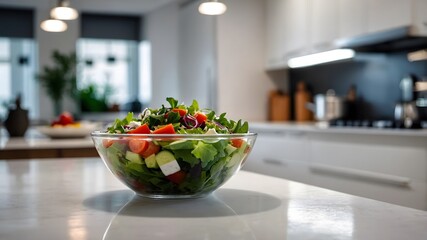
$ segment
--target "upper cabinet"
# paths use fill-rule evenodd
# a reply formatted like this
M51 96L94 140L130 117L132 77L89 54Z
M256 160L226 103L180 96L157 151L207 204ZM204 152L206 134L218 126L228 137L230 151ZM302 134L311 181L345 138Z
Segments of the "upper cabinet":
M309 23L310 45L313 51L322 51L320 50L331 48L331 42L332 42L339 37L339 26L337 20L339 16L339 0L310 0L309 3Z
M308 43L308 0L267 0L267 17L266 21L267 25L267 55L266 64L268 69L283 68L286 64L287 60L289 56L305 48Z
M356 1L348 0L338 0L339 4L338 16L339 28L339 38L347 38L353 36L361 35L367 31L368 17L368 13L367 8L368 0L360 0Z
M411 26L414 34L427 35L427 0L267 0L267 53L266 65L268 70L287 68L287 62L289 58L330 49L334 47L335 40L344 38L348 38L365 34L382 31L398 27Z
M368 32L374 32L381 31L397 27L408 26L412 24L412 0L375 0L373 1L368 1L367 9L368 15Z
M414 30L415 32L421 35L427 36L427 0L413 0L413 6L414 16L412 16L413 21L414 25L413 24Z
M285 15L283 14L285 11L285 1L273 0L268 0L266 4L267 13L266 18L266 47L267 54L266 65L271 68L275 67L280 65L280 61L284 60L282 54L286 53L286 35L284 27L286 23Z

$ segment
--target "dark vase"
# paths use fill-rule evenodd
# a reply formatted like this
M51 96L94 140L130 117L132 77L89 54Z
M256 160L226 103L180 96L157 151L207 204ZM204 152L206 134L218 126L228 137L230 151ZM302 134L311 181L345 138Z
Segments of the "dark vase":
M14 109L10 108L8 114L8 116L5 121L4 124L5 127L11 137L19 137L24 136L27 130L29 125L28 110L22 109L20 103L20 98L19 96L16 100L16 108Z

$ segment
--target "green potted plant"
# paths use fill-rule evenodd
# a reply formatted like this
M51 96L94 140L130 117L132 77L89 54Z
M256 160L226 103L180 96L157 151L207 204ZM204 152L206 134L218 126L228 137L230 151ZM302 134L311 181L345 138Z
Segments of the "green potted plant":
M57 49L52 54L53 66L44 66L42 72L36 77L45 88L46 92L53 102L54 110L55 115L59 115L62 111L62 103L64 95L67 92L71 94L75 94L76 84L76 62L77 64L76 56L74 52L67 54L60 53Z
M108 99L113 91L112 87L108 84L104 86L98 86L93 83L89 83L89 84L77 90L77 98L80 104L80 110L83 112L105 112L109 110L108 103Z

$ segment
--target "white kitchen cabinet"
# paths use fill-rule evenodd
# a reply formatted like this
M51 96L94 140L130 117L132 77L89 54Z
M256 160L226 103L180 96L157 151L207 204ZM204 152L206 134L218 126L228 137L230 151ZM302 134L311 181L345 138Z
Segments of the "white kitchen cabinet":
M368 32L376 32L403 26L407 26L411 25L412 21L412 8L413 4L412 1L406 0L375 0L373 1L369 1L368 6Z
M330 44L339 37L339 27L338 23L339 17L339 0L310 0L310 7L309 5L310 12L309 16L310 20L309 30L310 36L310 44L313 51L317 51L328 50L334 47Z
M339 8L338 13L339 15L338 20L339 38L347 38L357 36L367 32L368 28L367 26L368 22L368 0L348 1L350 0L339 0Z
M267 0L266 15L267 32L266 37L267 50L266 65L268 70L288 67L286 62L289 58L330 49L334 47L335 40L388 30L399 27L412 26L413 33L417 35L427 35L427 0L361 0L357 1L341 0Z
M285 51L285 56L286 60L290 57L297 55L300 51L304 50L309 43L309 0L284 0L285 4L285 13L284 11L285 19L284 26L286 37L285 42L284 42L286 46Z
M322 134L310 134L310 160L311 184L351 194L420 209L427 210L427 156L426 145L423 139L416 138L372 136L335 134L320 133Z
M285 5L286 1L272 0L268 0L266 4L267 13L266 18L266 29L267 33L266 35L267 49L267 53L266 66L273 68L274 66L278 66L284 63L283 55L286 51L285 46L286 48L286 34L284 26L285 18L285 11L286 7Z
M300 131L282 131L270 130L266 131L262 130L250 130L258 133L256 143L243 168L246 170L268 175L284 178L295 181L304 182L309 182L308 167L308 148L306 134Z
M272 69L283 68L287 66L287 61L289 57L297 55L300 51L304 50L309 43L308 32L308 17L309 11L308 4L308 0L267 0L266 14L267 18L266 22L267 28L266 38L267 46L266 63L267 69Z
M418 34L425 36L427 36L427 13L426 15L427 9L427 0L413 0L413 8L412 8L414 12L413 21L413 25L414 29L413 30Z

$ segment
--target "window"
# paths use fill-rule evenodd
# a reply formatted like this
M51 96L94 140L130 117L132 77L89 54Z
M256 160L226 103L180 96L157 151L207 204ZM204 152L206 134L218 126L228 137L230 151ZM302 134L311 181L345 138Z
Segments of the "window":
M135 95L132 95L132 88L135 87L132 80L135 70L133 69L132 62L136 61L137 53L135 50L137 47L137 43L133 41L117 40L81 39L78 42L78 51L77 55L79 60L80 69L78 79L78 88L81 89L86 87L91 84L95 85L100 92L104 92L108 86L111 90L111 94L108 100L108 104L117 104L122 105L136 97Z
M21 95L23 108L29 109L30 118L34 119L38 117L39 108L38 103L38 91L36 90L38 85L35 77L36 55L35 44L32 39L8 38L0 38L0 80L1 84L0 91L0 102L2 105L6 105L12 101L19 94ZM0 118L5 118L7 113L7 109L1 106L0 111Z
M141 24L142 20L141 16L121 15L113 15L93 13L81 13L81 38L77 44L77 56L79 61L78 70L78 88L82 91L88 90L88 86L92 86L93 91L102 96L106 92L108 93L107 106L119 105L121 111L127 111L132 110L141 103L145 104L149 101L151 88L150 79L150 45L141 41ZM94 97L98 100L105 103L105 100ZM82 104L82 111L86 111L85 110ZM134 104L138 100L138 105Z

